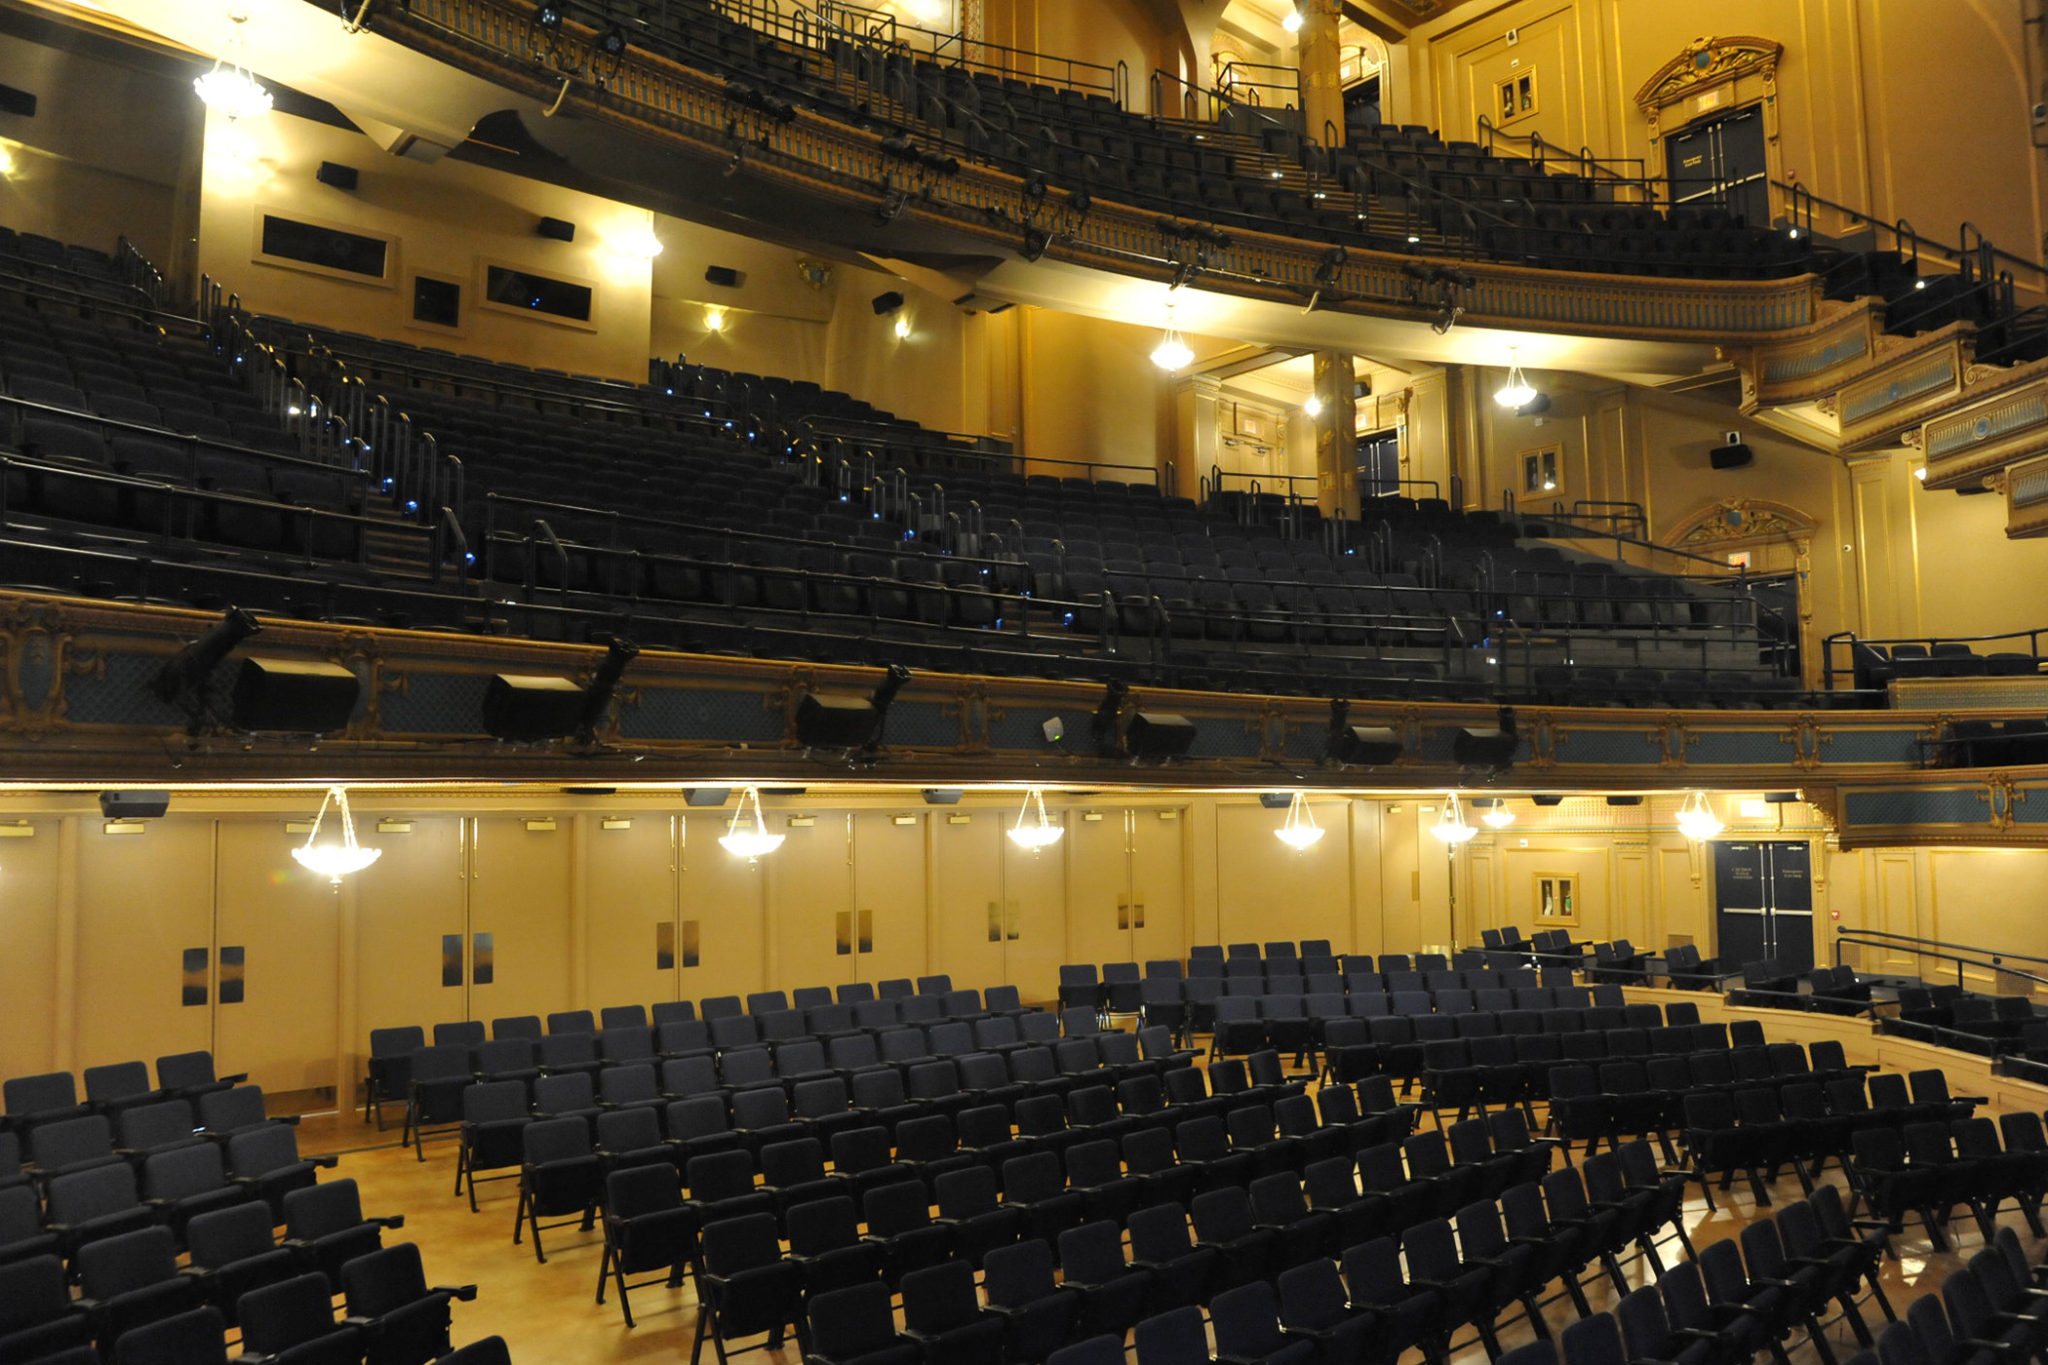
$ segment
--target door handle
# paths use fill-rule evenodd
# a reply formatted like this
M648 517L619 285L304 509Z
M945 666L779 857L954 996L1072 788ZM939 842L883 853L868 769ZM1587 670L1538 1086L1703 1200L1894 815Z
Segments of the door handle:
M208 948L186 948L182 953L181 1007L199 1007L208 1004L209 994L207 977L210 954Z
M488 985L494 983L494 934L490 932L480 932L472 935L471 985Z
M240 945L220 947L217 998L219 1004L224 1005L243 1003L245 998L245 947Z

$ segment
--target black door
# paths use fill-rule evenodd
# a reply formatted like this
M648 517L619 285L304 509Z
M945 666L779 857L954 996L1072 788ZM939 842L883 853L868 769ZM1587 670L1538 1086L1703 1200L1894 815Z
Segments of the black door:
M1666 138L1667 168L1673 204L1727 209L1751 226L1769 225L1769 191L1763 115L1759 107L1750 107L1714 121L1692 125Z
M1377 497L1391 496L1400 492L1400 473L1398 432L1393 429L1359 436L1356 446L1356 470L1362 503Z
M1790 972L1804 972L1813 966L1813 909L1810 874L1810 847L1804 842L1727 841L1714 843L1718 955L1735 967L1769 958L1779 959Z

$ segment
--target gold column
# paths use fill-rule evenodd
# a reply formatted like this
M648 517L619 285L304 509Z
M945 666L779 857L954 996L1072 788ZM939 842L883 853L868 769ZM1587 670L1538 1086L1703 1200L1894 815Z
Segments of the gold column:
M1295 0L1303 23L1297 34L1297 62L1301 80L1305 135L1321 146L1342 146L1345 141L1345 113L1341 77L1341 46L1339 38L1339 0Z
M1317 500L1320 511L1327 517L1340 512L1355 523L1360 513L1357 474L1356 410L1354 360L1350 353L1321 351L1313 354L1314 393L1321 404L1315 418L1316 444Z

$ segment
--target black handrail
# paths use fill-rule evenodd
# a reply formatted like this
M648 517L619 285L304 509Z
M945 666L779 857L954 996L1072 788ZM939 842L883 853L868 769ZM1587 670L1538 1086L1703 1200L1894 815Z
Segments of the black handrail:
M2048 984L2048 976L2009 966L2008 959L2048 968L2048 957L2008 952L1868 929L1837 928L1833 953L1835 965L1843 965L1842 950L1845 944L1877 948L1909 947L1914 956L1952 960L1956 967L1957 985L1964 985L1964 966L1976 966L2021 977L2038 984Z
M1959 269L1982 253L1993 260L2002 261L2031 272L2048 286L2048 267L2039 262L2025 260L1993 247L1978 234L1978 246L1969 246L1969 234L1977 229L1965 222L1959 230L1959 243L1957 247L1918 234L1905 219L1887 223L1860 211L1815 194L1804 185L1771 180L1769 185L1787 194L1787 216L1793 226L1812 234L1815 207L1844 216L1860 226L1890 234L1900 248L1910 247L1916 258L1922 248Z
M2028 652L2037 658L2044 657L2043 642L2048 635L2048 625L2025 630L1978 636L1937 636L1862 638L1850 630L1836 632L1822 638L1823 660L1823 682L1826 690L1834 690L1838 670L1835 660L1837 646L1847 644L1851 650L1851 660L1839 671L1847 674L1853 686L1855 672L1854 649L1858 646L1890 648L1904 643L1931 647L1937 644L1957 644L1976 645L2025 640Z

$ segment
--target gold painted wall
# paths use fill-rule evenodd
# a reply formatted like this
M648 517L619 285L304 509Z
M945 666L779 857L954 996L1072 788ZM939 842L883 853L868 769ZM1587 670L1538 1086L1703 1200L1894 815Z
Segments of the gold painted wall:
M1664 173L1663 156L1633 95L1664 64L1700 36L1753 36L1784 44L1776 87L1774 173L1825 198L1889 223L1903 216L1933 240L1952 241L1960 221L1971 219L1995 242L2030 260L2047 224L2039 155L2030 146L2020 7L1995 0L1722 0L1707 13L1663 0L1515 0L1492 6L1467 6L1416 29L1405 46L1408 68L1401 117L1435 125L1447 140L1475 138L1478 113L1490 111L1495 80L1532 68L1538 75L1539 109L1512 127L1570 149L1589 146L1598 157L1642 159L1652 176ZM1666 132L1704 112L1682 104L1664 114Z
M652 266L629 248L653 229L649 211L448 159L429 165L387 155L364 136L285 115L237 122L209 114L202 188L199 267L253 310L526 364L644 382L649 339ZM385 282L363 281L256 261L260 215L263 210L395 241ZM487 262L589 285L595 293L591 326L552 321L482 303ZM412 280L418 272L462 284L462 324L454 330L412 323ZM351 193L315 181L322 160L357 167L360 187ZM540 238L535 227L543 215L576 224L572 243Z
M1713 950L1711 856L1674 830L1675 796L1620 809L1583 797L1546 811L1514 798L1515 824L1483 833L1452 859L1431 835L1436 800L1316 799L1324 840L1299 855L1270 837L1281 816L1248 797L1161 792L1120 801L1053 796L1048 803L1069 837L1041 854L1020 853L1002 834L1014 814L1013 797L972 795L955 809L881 795L769 798L770 822L791 840L760 865L736 861L716 845L725 813L677 811L648 795L586 800L509 793L484 803L363 791L355 802L365 838L384 858L335 892L287 858L311 806L302 796L178 795L172 815L137 834L108 834L88 799L8 797L0 821L29 820L34 836L0 840L0 921L9 945L0 981L21 1007L0 1040L0 1075L72 1068L202 1046L273 1091L319 1088L355 1077L370 1028L944 971L977 986L1013 981L1028 999L1050 999L1059 962L1182 956L1190 943L1328 938L1337 952L1415 951L1448 944L1455 881L1459 944L1500 923L1532 929L1535 874L1577 876L1575 938L1625 937L1652 950L1683 938ZM2048 940L2029 908L2048 879L2048 854L1933 848L1829 852L1809 811L1795 804L1749 816L1717 798L1730 834L1815 841L1816 959L1828 960L1833 927L1883 929L2048 956ZM218 950L244 947L246 1000L221 1003ZM837 913L869 911L872 946L837 952ZM1147 905L1147 928L1118 928L1118 902L1134 893ZM492 981L479 980L474 933L493 933ZM187 980L185 950L208 951L207 969ZM1865 960L1866 970L1914 971L1911 959ZM658 958L661 924L677 925L673 957ZM204 1000L182 1004L187 983L204 989ZM799 811L816 823L791 830L786 818Z

